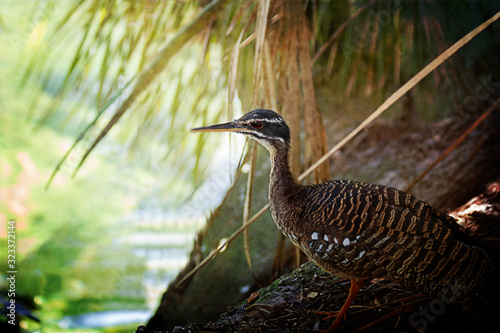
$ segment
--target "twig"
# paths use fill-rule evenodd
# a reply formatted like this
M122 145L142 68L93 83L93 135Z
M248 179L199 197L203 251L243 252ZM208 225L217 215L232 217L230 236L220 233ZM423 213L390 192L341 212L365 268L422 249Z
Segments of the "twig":
M269 204L264 205L247 223L243 225L214 250L202 261L192 270L188 273L176 284L175 288L177 288L183 283L191 277L195 273L202 268L214 257L232 241L237 237L248 227L266 212L269 208Z
M257 161L257 143L253 142L250 149L251 150L250 157L251 161L251 165L250 170L248 174L247 185L245 200L243 215L243 225L246 225L251 215L252 204L253 190L255 179L255 173ZM249 228L245 228L244 233L244 249L245 255L250 272L256 283L260 285L258 280L253 269L250 251Z
M401 314L408 311L413 308L415 304L419 303L422 300L420 299L403 305L390 313L381 317L376 320L358 328L353 332L359 332L364 331L384 322L393 317Z

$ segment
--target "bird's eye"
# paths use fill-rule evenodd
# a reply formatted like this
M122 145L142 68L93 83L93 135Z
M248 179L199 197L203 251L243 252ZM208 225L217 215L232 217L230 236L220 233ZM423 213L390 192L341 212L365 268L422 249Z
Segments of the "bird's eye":
M261 121L253 121L251 124L253 128L258 129L262 128L263 124Z

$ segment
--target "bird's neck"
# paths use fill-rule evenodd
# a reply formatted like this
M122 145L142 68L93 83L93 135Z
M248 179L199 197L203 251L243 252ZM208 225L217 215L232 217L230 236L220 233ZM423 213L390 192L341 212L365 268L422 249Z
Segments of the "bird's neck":
M297 210L301 209L300 205L301 201L296 199L299 197L302 186L298 183L293 175L289 166L289 149L287 145L281 145L270 149L271 156L271 170L269 188L269 199L270 209L274 222L287 238L291 240L294 244L298 245L298 237L296 231L301 229L302 222L296 219L290 218L292 216L298 216Z
M289 161L289 147L286 145L278 145L274 146L270 149L271 166L270 183L269 194L270 198L277 196L281 197L287 194L291 188L298 186L297 182L291 171Z

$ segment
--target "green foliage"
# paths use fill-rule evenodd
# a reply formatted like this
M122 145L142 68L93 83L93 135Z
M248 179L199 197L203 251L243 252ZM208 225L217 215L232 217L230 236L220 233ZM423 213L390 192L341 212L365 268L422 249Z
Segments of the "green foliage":
M124 204L126 191L115 173L116 165L108 163L102 158L96 158L96 168L99 172L81 175L74 181L60 179L46 192L44 184L60 152L57 148L67 140L46 127L33 132L22 116L23 101L12 103L13 108L0 115L2 138L0 148L2 159L2 172L10 174L0 180L1 191L11 195L1 197L0 208L7 218L16 220L17 255L16 260L18 272L16 282L16 292L22 295L43 299L42 312L64 314L83 313L97 309L105 309L110 302L108 298L119 298L123 290L141 290L141 286L125 283L125 276L143 276L144 264L133 259L130 248L114 246L111 242L126 235L117 223L127 210ZM138 293L130 302L142 307L144 295ZM6 251L6 238L0 238L2 251ZM3 272L7 271L4 260L0 264ZM13 196L21 192L18 203ZM79 307L71 307L71 302L79 303ZM2 100L9 100L8 96L3 95ZM93 300L80 303L84 298ZM22 205L16 211L15 204ZM121 303L128 302L124 298Z
M348 2L326 1L318 3L318 16L315 22L317 47L316 58L317 82L334 81L336 91L342 92L337 96L343 102L349 102L347 97L363 96L373 98L379 103L452 44L483 22L500 9L500 4L486 0L466 1L434 1L362 1ZM498 25L494 25L486 32L478 36L467 46L434 72L420 87L442 90L452 96L469 95L477 83L475 67L479 63L494 65L498 63L491 46L498 40ZM342 32L332 39L338 29ZM343 28L344 22L350 22ZM363 7L361 13L356 11Z
M63 129L71 128L79 134L77 148L81 150L80 159L93 149L94 140L107 133L107 129L113 126L118 127L118 132L110 133L113 139L130 147L127 154L132 159L153 168L166 163L179 166L165 176L165 183L174 182L178 179L198 179L208 160L201 161L198 147L204 146L209 154L215 147L212 140L198 136L195 140L186 140L186 134L195 119L200 117L208 121L215 121L224 107L224 94L220 86L225 80L220 64L224 55L216 44L205 47L195 42L183 47L185 40L207 26L197 26L189 36L189 29L184 29L197 12L199 4L190 1L180 3L171 1L145 2L128 1L122 2L81 1L54 13L50 18L44 17L37 21L32 40L26 47L24 54L26 61L20 86L37 82L45 92L56 97L45 103L38 95L32 99L39 112L33 114L40 123ZM196 156L196 163L192 162L191 156Z
M145 271L144 263L132 256L132 248L126 244L119 245L119 240L127 235L128 230L120 226L125 214L135 207L143 194L142 187L152 177L137 166L129 166L117 172L120 160L117 155L101 150L91 159L87 168L77 175L76 179L69 179L73 168L67 164L48 191L43 188L57 161L72 142L71 129L62 134L54 130L71 108L71 104L62 107L58 116L47 126L36 126L31 117L33 104L24 96L37 96L40 105L48 105L54 100L47 91L41 91L38 85L27 84L21 95L17 89L19 82L19 55L26 40L21 37L31 23L18 17L32 18L29 9L21 4L8 6L2 2L2 6L9 14L4 22L7 32L0 35L0 44L9 46L0 50L0 166L0 214L1 220L16 220L16 297L25 296L36 301L41 309L36 315L44 321L46 331L61 332L56 323L64 315L85 313L94 310L123 309L127 303L137 308L144 307L144 296L140 279ZM0 251L6 253L6 226L2 224L0 243ZM0 262L2 283L0 287L5 287L6 259ZM132 184L122 182L125 176L131 180ZM37 325L33 323L28 329L36 329ZM135 294L130 294L129 290L136 290ZM126 277L137 277L133 281Z

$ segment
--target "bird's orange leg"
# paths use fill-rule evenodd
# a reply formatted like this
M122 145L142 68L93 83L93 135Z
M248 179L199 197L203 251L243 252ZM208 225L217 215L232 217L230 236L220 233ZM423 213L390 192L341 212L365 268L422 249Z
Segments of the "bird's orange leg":
M337 313L336 318L334 322L327 331L323 331L326 333L330 333L334 332L344 317L351 304L358 293L360 288L363 284L364 280L356 278L350 278L351 284L348 296L341 309ZM329 319L333 317L332 313L330 315L324 319Z

